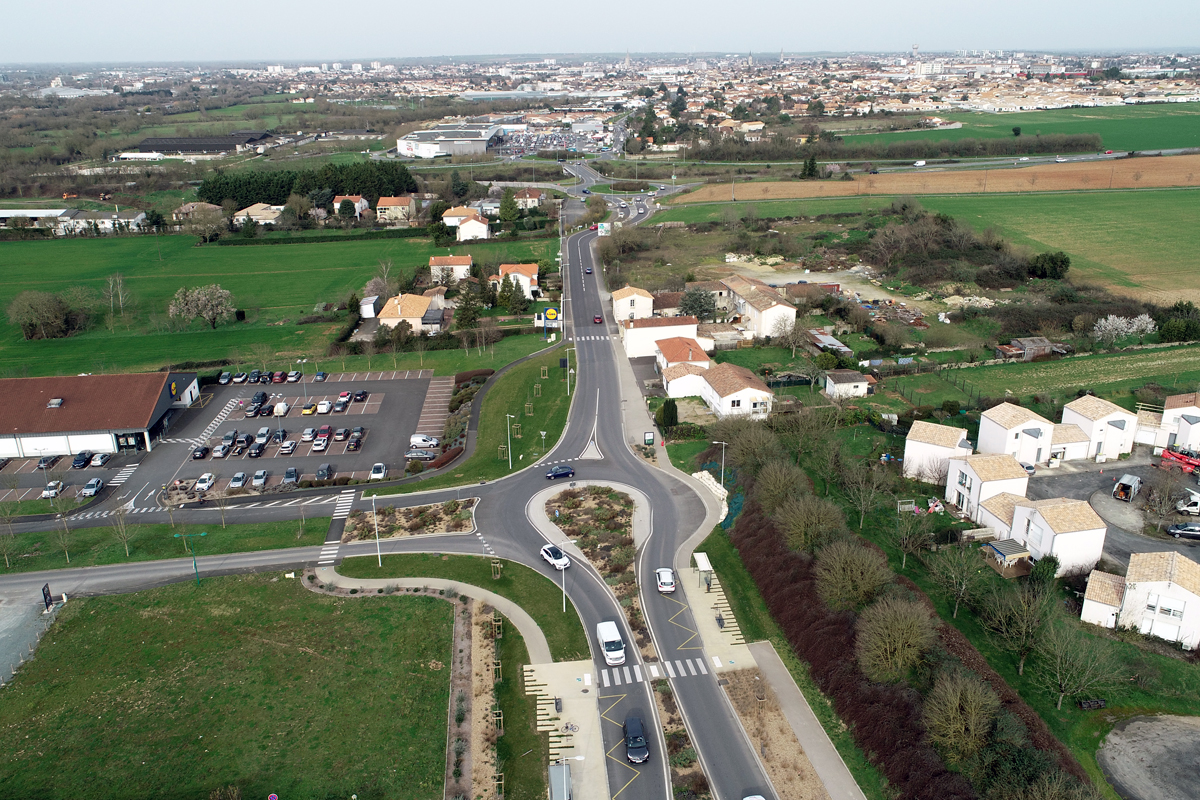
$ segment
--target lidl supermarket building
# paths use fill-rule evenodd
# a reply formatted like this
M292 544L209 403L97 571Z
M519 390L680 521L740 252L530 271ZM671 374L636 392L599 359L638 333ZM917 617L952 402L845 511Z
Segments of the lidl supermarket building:
M175 415L198 399L199 391L196 373L161 372L145 374L93 375L8 379L0 380L0 457L24 458L71 454L86 450L103 453L152 449L152 441L168 429Z

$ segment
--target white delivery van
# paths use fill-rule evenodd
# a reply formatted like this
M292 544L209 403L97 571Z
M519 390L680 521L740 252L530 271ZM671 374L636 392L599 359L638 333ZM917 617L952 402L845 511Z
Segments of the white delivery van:
M290 405L285 402L279 402L274 407L274 416L281 417L287 416L290 410Z
M625 648L617 624L611 620L598 623L596 631L598 643L604 655L605 663L609 666L617 666L625 663Z
M1200 516L1200 493L1193 490L1188 489L1185 497L1177 502L1176 509L1178 513L1196 516Z

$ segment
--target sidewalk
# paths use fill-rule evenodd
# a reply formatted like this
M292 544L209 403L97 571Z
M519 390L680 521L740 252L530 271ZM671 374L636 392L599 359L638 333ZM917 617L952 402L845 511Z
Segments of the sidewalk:
M549 759L551 763L564 760L571 766L571 797L575 800L604 800L609 797L608 777L598 700L591 687L583 682L581 676L595 668L590 660L525 666L523 672L525 692L538 698L537 730L549 734ZM561 701L561 713L555 709L555 698Z
M1062 462L1056 467L1046 467L1038 466L1036 475L1042 477L1089 472L1098 472L1107 471L1120 474L1124 468L1152 465L1152 456L1149 447L1139 445L1129 457L1124 459L1113 459L1099 463L1094 459L1082 459Z
M349 589L358 589L363 597L377 596L376 591L390 586L403 589L414 588L450 589L491 605L515 625L525 641L531 664L548 664L553 662L547 640L540 628L529 614L512 601L480 587L454 580L431 578L405 578L359 579L339 575L334 567L318 567L314 571L320 582L335 587Z

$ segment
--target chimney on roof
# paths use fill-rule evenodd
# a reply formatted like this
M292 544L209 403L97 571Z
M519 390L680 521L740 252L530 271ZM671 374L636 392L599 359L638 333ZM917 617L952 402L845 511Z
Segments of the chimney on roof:
M62 406L63 402L63 398L53 398L48 401L47 408L58 408Z

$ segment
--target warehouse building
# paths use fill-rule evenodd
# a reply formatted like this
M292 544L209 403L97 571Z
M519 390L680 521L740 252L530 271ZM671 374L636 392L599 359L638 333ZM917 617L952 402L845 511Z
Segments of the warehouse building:
M167 431L175 415L199 398L197 374L188 372L162 372L142 374L91 375L6 379L0 380L0 408L4 409L0 433L0 457L27 458L77 453L86 450L99 454L152 449L153 440Z
M501 125L487 123L440 124L431 129L413 132L397 140L397 151L400 156L422 158L434 158L439 156L472 155L485 155L488 146L501 131Z

